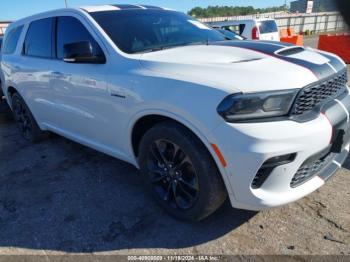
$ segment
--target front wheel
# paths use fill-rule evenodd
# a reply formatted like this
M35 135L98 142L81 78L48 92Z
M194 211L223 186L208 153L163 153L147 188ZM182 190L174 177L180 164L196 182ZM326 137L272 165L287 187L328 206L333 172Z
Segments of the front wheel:
M221 206L227 196L226 190L220 174L214 161L206 148L194 134L184 127L171 121L167 121L159 124L150 129L143 137L140 146L139 162L141 170L146 178L151 191L161 205L170 213L176 217L181 219L195 221L201 220L208 216Z

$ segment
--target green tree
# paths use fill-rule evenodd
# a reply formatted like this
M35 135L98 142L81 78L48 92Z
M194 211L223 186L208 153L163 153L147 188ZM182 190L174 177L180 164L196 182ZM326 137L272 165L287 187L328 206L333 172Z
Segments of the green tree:
M206 8L196 7L192 9L187 13L190 15L199 18L222 17L229 16L248 15L260 13L264 13L281 11L285 11L285 6L272 7L264 8L258 8L256 9L252 6L209 6Z

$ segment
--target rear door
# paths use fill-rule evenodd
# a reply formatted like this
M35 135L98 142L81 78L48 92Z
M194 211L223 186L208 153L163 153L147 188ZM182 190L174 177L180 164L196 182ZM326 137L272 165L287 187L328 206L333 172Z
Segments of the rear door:
M50 70L53 65L53 29L54 27L53 18L44 18L30 23L24 40L22 53L19 57L19 62L15 69L17 72L15 81L21 93L24 97L34 116L39 123L44 123L49 120L52 112L54 108L52 106L52 95L49 88Z
M278 27L275 20L264 20L262 21L258 21L257 23L259 30L260 36L260 40L275 41L280 41L279 32Z

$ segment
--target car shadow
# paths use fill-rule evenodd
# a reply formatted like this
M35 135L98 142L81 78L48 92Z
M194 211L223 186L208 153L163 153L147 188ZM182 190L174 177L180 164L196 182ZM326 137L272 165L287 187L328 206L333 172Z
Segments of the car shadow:
M136 168L126 163L97 152L55 135L44 141L34 145L26 142L20 137L14 123L6 118L0 116L0 247L10 247L32 249L40 249L70 252L92 252L147 248L169 248L174 249L191 247L220 238L251 219L257 213L233 209L228 201L210 217L198 223L190 223L177 220L169 216L155 202L143 186L143 180Z

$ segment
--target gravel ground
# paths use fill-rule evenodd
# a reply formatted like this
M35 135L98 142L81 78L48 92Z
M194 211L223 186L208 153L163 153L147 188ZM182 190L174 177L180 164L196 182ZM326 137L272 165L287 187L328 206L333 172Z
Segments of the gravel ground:
M307 197L295 203L280 208L257 213L232 209L228 202L212 216L197 224L185 223L171 218L158 207L145 190L140 176L135 168L123 162L104 155L55 135L40 143L33 145L26 142L20 137L13 121L2 115L0 119L0 255L8 254L19 255L40 254L44 255L81 253L88 254L206 254L224 255L237 254L263 254L267 255L280 254L317 254L350 254L350 158L344 167L323 187Z

